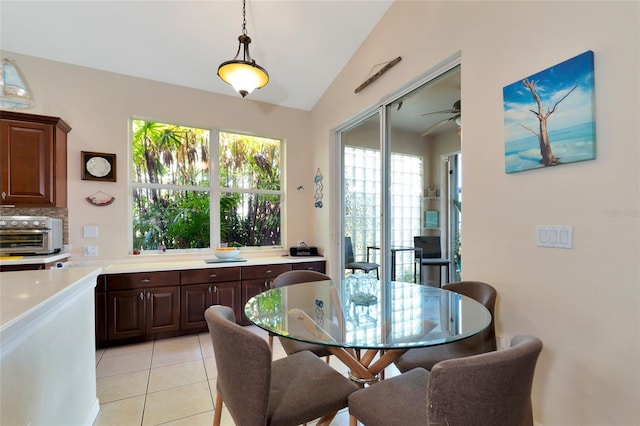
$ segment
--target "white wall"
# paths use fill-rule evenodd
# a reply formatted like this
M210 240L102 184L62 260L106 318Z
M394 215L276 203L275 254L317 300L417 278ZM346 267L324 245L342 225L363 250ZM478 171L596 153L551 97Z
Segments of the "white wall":
M72 128L68 138L68 193L69 236L72 249L72 260L88 260L82 257L82 245L98 245L101 260L126 257L130 251L127 238L129 225L128 180L130 142L128 132L128 119L135 117L198 127L247 132L266 137L281 138L285 141L286 192L290 195L285 199L287 237L282 246L296 245L297 240L313 243L312 213L314 201L313 194L313 181L316 169L308 152L310 112L256 102L239 96L226 96L50 61L9 52L0 52L2 57L8 56L18 63L28 80L36 98L36 107L24 112L62 117ZM117 183L81 181L80 151L93 151L117 154ZM116 197L116 201L107 207L94 207L84 199L97 191L102 191ZM99 238L85 239L81 230L84 225L99 225ZM306 188L301 194L294 189L301 184ZM210 78L217 78L213 69Z
M639 100L640 2L434 2L397 0L311 113L316 162L325 170L332 166L335 150L333 129L457 52L461 52L464 125L462 139L464 191L463 278L487 281L498 289L497 333L508 336L523 333L539 336L545 345L537 367L533 392L534 418L543 425L640 425L640 301L640 249ZM597 160L508 175L504 173L504 149L502 87L581 53L593 49L595 57ZM574 249L568 250L535 248L535 225L574 225ZM316 241L337 253L335 201L326 193L326 208L315 211ZM373 66L401 55L403 61L359 94L352 93ZM325 174L325 188L334 188L338 180L330 173Z

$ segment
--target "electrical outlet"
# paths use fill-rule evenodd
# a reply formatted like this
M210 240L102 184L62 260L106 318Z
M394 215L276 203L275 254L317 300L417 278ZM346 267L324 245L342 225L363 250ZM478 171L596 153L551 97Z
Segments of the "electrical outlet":
M98 255L98 246L92 245L85 245L83 248L83 255L86 257L97 257Z

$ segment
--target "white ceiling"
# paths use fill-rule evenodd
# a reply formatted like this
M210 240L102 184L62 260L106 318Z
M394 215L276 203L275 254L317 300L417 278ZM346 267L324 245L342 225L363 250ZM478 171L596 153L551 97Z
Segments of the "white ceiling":
M234 57L238 46L237 38L242 33L242 4L241 0L169 1L156 0L136 1L18 1L0 0L0 49L72 64L229 95L240 96L216 76L218 64ZM249 95L254 100L310 111L390 6L393 0L290 0L284 1L252 0L247 2L247 33L253 40L250 46L251 56L270 73L270 83Z

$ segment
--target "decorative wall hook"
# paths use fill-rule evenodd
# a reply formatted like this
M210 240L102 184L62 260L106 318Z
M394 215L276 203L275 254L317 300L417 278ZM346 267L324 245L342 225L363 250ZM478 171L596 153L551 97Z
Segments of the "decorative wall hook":
M387 62L380 70L366 80L359 86L354 90L354 93L358 93L369 85L375 81L385 73L399 62L401 61L401 56ZM373 66L372 69L377 66L382 64L378 64Z

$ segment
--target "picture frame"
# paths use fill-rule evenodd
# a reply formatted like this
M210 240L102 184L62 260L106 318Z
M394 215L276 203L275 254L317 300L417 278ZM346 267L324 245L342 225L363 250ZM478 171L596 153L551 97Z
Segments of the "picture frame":
M81 179L84 180L95 181L116 182L116 154L81 151Z
M503 89L505 136L505 173L512 173L596 159L594 51L587 51L579 55L506 86Z

